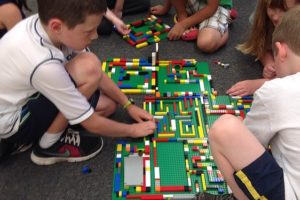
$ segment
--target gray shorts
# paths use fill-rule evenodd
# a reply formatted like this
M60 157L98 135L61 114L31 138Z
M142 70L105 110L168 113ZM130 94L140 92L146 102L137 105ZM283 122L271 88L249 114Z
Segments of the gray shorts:
M220 5L214 15L207 19L203 21L199 24L199 30L203 29L204 28L212 28L218 30L222 36L226 31L227 31L229 23L231 22L230 13L230 11L225 8L221 6ZM207 4L202 2L198 0L188 0L186 4L186 10L188 14L188 15L192 15L207 5Z

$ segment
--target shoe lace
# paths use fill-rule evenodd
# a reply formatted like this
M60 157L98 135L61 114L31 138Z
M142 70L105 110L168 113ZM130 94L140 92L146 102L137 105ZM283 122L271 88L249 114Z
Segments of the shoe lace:
M80 145L80 136L79 131L76 131L70 128L69 127L66 131L65 137L62 137L60 141L67 144L71 144L71 145L79 147Z

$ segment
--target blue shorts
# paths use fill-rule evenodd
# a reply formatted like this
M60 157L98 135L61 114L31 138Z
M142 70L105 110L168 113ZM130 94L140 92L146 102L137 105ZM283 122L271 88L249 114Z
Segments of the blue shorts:
M284 182L283 171L281 167L277 163L271 154L267 150L262 155L249 165L241 170L234 173L234 177L236 181L239 186L249 199L255 199L264 200L268 199L273 200L285 200Z
M21 119L19 129L15 134L5 140L8 142L18 144L28 144L37 142L40 138L47 130L50 126L59 112L55 105L40 93L37 93L31 97L27 104L23 106L21 114ZM89 100L90 104L95 108L98 102L100 95L100 91L96 90Z

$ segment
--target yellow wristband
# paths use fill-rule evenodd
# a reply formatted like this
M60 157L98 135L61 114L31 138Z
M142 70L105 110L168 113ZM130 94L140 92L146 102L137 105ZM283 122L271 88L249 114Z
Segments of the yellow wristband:
M123 104L123 109L127 109L132 103L129 99L126 104L125 102L124 106Z

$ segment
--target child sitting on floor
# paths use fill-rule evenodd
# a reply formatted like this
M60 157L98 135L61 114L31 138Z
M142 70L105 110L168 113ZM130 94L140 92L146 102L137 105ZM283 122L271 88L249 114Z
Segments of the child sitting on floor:
M158 5L151 8L150 13L157 15L163 15L167 13L173 5L176 11L176 15L175 19L176 23L169 33L167 37L171 40L177 40L181 38L184 40L190 40L197 39L197 45L199 49L205 52L210 53L214 52L224 45L227 41L229 36L228 29L228 25L231 21L230 14L230 9L232 5L232 0L222 0L219 4L219 0L165 0L164 5Z
M250 35L249 39L244 43L238 46L238 49L245 54L250 54L255 56L262 63L263 67L263 78L259 79L251 80L247 80L241 81L235 84L227 90L227 94L233 96L243 96L252 95L264 82L276 77L275 68L274 58L271 51L271 47L272 33L274 29L280 21L283 14L288 10L299 4L300 4L300 0L259 0L256 7Z
M254 100L250 111L243 122L238 117L231 115L223 115L213 124L209 132L209 139L210 145L214 159L218 167L221 171L236 198L240 200L249 199L295 200L300 198L300 170L299 166L300 160L300 149L299 147L300 135L300 39L299 35L300 29L300 6L291 9L283 16L282 21L278 23L273 33L272 40L272 47L274 54L275 70L277 78L264 83L254 94Z
M101 63L95 54L88 52L87 46L94 40L98 38L97 29L107 8L105 0L38 0L38 14L31 16L19 23L0 40L0 139L0 150L8 151L2 152L3 156L17 153L26 150L31 143L35 144L31 157L33 162L40 165L49 165L60 161L77 162L92 158L100 152L103 146L103 141L101 137L94 137L83 135L78 131L68 128L69 124L73 125L79 124L88 131L97 135L115 137L142 137L153 133L156 126L152 115L132 103L110 78L101 69ZM108 118L115 110L118 104L122 106L137 123L127 124L114 121Z

